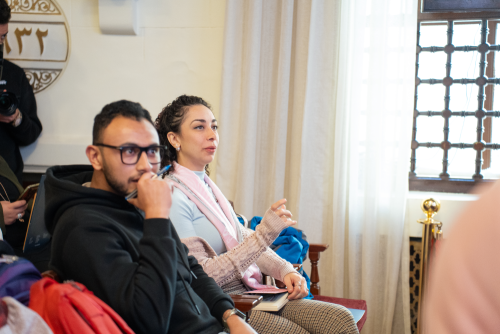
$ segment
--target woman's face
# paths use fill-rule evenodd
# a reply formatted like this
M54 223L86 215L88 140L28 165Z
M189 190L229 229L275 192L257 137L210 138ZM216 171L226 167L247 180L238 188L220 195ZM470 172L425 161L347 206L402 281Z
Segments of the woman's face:
M169 133L169 141L176 148L180 146L180 150L177 153L177 159L179 164L193 171L203 171L206 165L213 161L219 140L217 129L217 122L211 110L202 105L190 106L186 113L183 122L180 127L180 133Z

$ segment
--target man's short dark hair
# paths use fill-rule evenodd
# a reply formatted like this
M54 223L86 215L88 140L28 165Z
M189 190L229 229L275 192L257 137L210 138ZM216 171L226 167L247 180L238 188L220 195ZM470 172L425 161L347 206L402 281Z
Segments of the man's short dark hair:
M93 133L93 144L101 143L100 142L103 132L112 121L115 118L120 116L140 121L145 118L148 121L154 126L154 125L149 112L145 109L138 103L133 102L125 100L121 100L109 104L103 107L103 108L99 114L97 114L94 120Z
M11 10L9 6L6 1L7 0L0 0L0 24L3 24L1 25L8 23L11 17Z

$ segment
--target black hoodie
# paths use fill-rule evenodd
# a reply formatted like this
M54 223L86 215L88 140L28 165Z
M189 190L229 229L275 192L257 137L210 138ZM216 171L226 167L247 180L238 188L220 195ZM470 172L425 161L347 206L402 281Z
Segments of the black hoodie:
M82 283L116 311L136 333L218 333L222 330L221 321L223 313L235 306L232 301L203 270L194 257L187 256L188 250L181 242L169 219L144 219L142 214L122 197L106 191L81 186L92 179L92 166L57 166L48 169L45 183L46 199L45 221L48 229L53 234L51 266L64 280L71 279Z

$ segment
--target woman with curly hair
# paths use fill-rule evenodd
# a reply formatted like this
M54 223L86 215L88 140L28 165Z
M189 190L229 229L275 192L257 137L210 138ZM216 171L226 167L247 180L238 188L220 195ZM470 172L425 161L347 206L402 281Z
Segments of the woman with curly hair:
M308 295L307 285L303 277L296 272L291 264L277 255L269 247L283 229L295 224L285 206L286 199L280 200L271 206L254 232L241 226L231 206L219 189L208 177L208 164L213 160L219 141L217 122L208 103L199 97L182 95L166 106L156 120L155 125L159 133L161 144L168 147L162 165L172 164L167 176L172 181L174 188L170 218L183 242L189 249L191 255L195 256L206 272L227 294L239 294L246 291L268 287L262 284L262 272L284 282L289 292L288 301L278 312L253 311L248 323L260 333L358 333L356 325L350 312L340 305L301 299Z

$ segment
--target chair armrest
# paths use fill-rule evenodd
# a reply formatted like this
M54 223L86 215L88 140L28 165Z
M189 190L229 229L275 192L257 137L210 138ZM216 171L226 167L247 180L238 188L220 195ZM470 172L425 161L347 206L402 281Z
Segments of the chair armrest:
M330 246L327 244L310 244L309 247L309 252L315 253L319 253L325 251Z
M235 308L246 314L246 320L248 323L249 317L250 317L249 312L262 301L263 297L260 295L230 295L235 305Z
M320 253L325 251L329 246L328 244L310 244L309 249L309 258L311 262L311 274L310 278L311 282L311 286L310 290L313 295L319 295L320 291L319 280L320 282L319 275L318 264L320 256Z
M256 306L262 301L263 297L260 295L230 295L231 299L232 298L236 308L242 312L248 312Z

